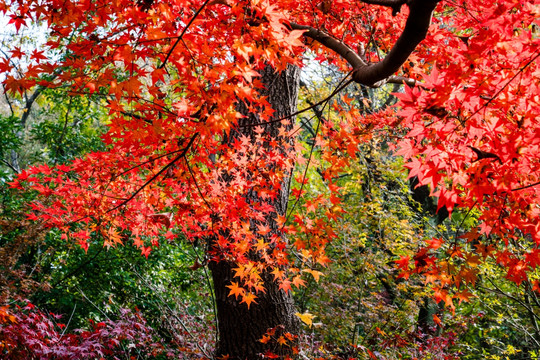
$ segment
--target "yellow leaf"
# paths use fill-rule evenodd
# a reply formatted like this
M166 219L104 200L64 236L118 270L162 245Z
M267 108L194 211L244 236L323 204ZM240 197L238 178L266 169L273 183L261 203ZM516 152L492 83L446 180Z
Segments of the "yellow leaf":
M256 248L257 251L261 251L267 249L269 244L269 243L264 242L264 240L263 239L259 239L257 243L255 244Z
M303 322L311 328L312 324L313 324L313 320L315 317L316 316L307 312L306 311L303 315L298 312L294 314Z

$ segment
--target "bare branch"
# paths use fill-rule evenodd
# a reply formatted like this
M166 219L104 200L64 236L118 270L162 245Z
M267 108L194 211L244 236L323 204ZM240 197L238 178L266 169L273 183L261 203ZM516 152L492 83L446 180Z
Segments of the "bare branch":
M2 158L0 158L0 163L2 163L6 166L10 168L13 172L17 174L20 173L20 170L18 169L9 162L6 160Z
M407 20L405 27L401 35L385 58L379 62L371 64L367 64L362 57L343 42L318 29L309 26L291 23L290 28L296 30L306 30L304 35L317 41L326 47L334 51L349 63L354 68L353 77L353 81L368 86L377 87L388 82L399 82L411 85L415 84L414 80L401 77L392 77L393 74L398 71L403 64L418 45L426 36L430 24L433 11L440 0L412 0L407 3L410 9L410 13ZM403 1L397 0L366 0L365 3L376 3L382 5L388 5L392 4L396 5Z
M440 0L413 0L408 3L410 11L404 30L388 54L382 61L355 69L353 76L353 81L367 85L373 85L380 81L385 79L394 74L399 69L422 40L426 37L431 21L432 14L436 6Z
M360 1L367 4L385 6L392 8L392 15L394 16L401 11L401 6L407 3L407 0L362 0Z
M14 116L15 114L14 109L12 103L7 94L7 92L4 84L2 84L3 90L4 95L7 103L10 109L11 115Z
M355 69L368 66L368 65L356 52L343 42L333 37L321 30L306 25L302 25L294 23L290 23L290 28L294 30L306 30L303 35L311 38L337 53L344 59Z
M405 84L411 87L418 85L417 81L413 79L401 76L394 75L389 77L388 77L386 82L388 83L395 84Z

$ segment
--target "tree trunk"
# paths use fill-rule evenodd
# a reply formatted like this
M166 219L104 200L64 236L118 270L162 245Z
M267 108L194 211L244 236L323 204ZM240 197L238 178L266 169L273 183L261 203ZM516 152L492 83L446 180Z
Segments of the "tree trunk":
M281 355L289 353L291 349L289 341L288 346L276 347L276 343L271 341L265 345L260 341L269 329L277 328L276 335L278 336L287 332L294 334L298 331L298 320L295 315L294 305L291 293L286 293L278 288L272 277L267 274L263 275L265 280L266 293L259 293L256 302L248 308L245 304L241 304L232 296L228 296L229 290L225 287L233 279L232 266L228 263L223 261L218 263L214 263L210 265L214 283L218 320L219 337L216 352L216 356L230 355L229 359L244 360L261 359L261 355L268 351Z
M216 351L216 357L229 355L229 359L240 360L260 359L262 354L268 351L283 355L291 352L291 346L276 346L275 342L269 341L266 345L259 341L270 329L276 328L276 337L287 332L293 334L297 333L299 325L295 312L292 294L280 290L272 275L266 273L260 274L264 281L266 293L258 292L256 302L248 307L233 296L228 296L230 290L226 287L235 278L232 269L236 267L233 263L222 261L210 263L215 292L218 322L219 336ZM268 97L269 102L275 111L273 115L274 119L289 115L296 111L299 79L299 68L291 67L281 73L275 73L271 67L267 67L261 72L262 80L266 89L262 94ZM277 213L266 215L266 224L274 232L278 231L274 220L277 214L284 215L286 211L289 193L289 183L287 178L282 184L280 194L272 204ZM240 120L238 134L253 137L253 126L245 126L261 122L256 115L247 113L247 107L243 104L238 104L239 111L245 114L246 118ZM281 122L265 124L265 132L276 138Z

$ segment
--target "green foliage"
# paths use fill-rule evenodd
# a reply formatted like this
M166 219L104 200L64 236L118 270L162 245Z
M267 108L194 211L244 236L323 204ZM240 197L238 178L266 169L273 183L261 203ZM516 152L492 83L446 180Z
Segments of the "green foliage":
M420 223L412 207L406 175L397 170L400 165L399 159L388 157L374 144L365 144L360 160L351 166L349 176L340 181L346 190L342 207L346 213L337 222L336 226L339 230L339 236L327 249L333 259L337 259L325 273L318 286L310 286L299 300L300 306L318 316L322 327L316 329L327 343L342 347L352 345L379 345L380 332L402 334L415 327L422 299L427 293L422 287L399 280L393 262L400 255L410 252L420 240Z
M469 301L458 308L458 313L470 317L474 317L478 320L470 323L469 329L462 338L463 343L469 348L464 359L498 359L513 358L534 359L538 356L533 354L539 347L540 332L538 325L540 318L540 298L537 291L533 289L540 274L536 271L530 280L527 280L519 286L507 279L507 270L490 258L479 268L479 278L475 287L470 289L473 295Z
M173 243L163 239L161 246L146 259L135 248L127 246L108 251L100 245L90 246L87 254L79 246L61 238L60 232L55 229L47 229L25 219L30 201L35 200L35 194L9 188L8 182L19 168L41 163L60 164L90 152L105 150L101 139L107 114L100 105L99 100L86 97L69 97L61 90L41 90L31 108L17 108L22 102L11 99L10 115L0 115L0 126L4 130L0 136L0 221L4 226L0 235L1 298L5 300L27 298L40 307L69 317L68 329L86 328L89 318L104 320L118 317L119 310L125 308L140 309L148 321L164 338L178 340L187 333L184 327L212 329L212 299L208 274L202 269L197 270L200 261L196 248L179 240ZM209 331L207 337L202 337L209 345L212 341L213 332Z
M167 318L172 310L194 316L208 317L212 310L212 299L210 295L206 276L202 269L192 271L189 267L198 262L196 251L191 245L184 244L180 241L173 243L163 242L158 250L154 252L146 260L135 247L124 246L109 250L100 245L90 246L87 254L78 245L66 243L55 231L48 234L46 245L48 249L41 263L48 264L43 267L41 275L50 283L50 290L36 293L30 300L56 313L73 314L71 326L77 328L85 324L88 318L101 319L105 317L114 317L119 308L140 308L148 322L163 331L173 331L167 323Z
M467 329L461 320L445 319L444 308L431 300L432 292L419 277L401 278L394 262L404 256L413 257L418 248L425 245L425 240L437 227L433 205L425 208L414 199L413 186L404 170L401 158L392 156L389 145L394 138L373 136L365 138L353 155L340 154L349 161L344 170L332 178L332 183L342 189L342 202L325 213L335 217L333 228L336 235L325 249L333 261L328 268L317 267L323 274L318 283L312 278L308 287L295 293L301 315L310 315L312 336L319 341L320 357L326 352L345 354L362 358L368 355L360 349L368 348L387 358L460 358L457 337ZM311 118L302 114L303 135L308 148L306 154L315 165L304 173L311 180L304 188L308 193L297 201L301 212L312 200L329 195L328 181L323 178L324 169L334 166L320 157L316 146L310 156L315 136L325 136L319 133L317 122L340 123L331 106L326 109L315 107ZM393 88L374 89L350 87L347 92L350 102L337 100L334 106L355 107L363 114L376 107L389 105L395 100L389 93ZM307 84L304 102L314 104L317 100L312 98ZM446 320L444 330L434 322L434 315ZM362 137L362 126L361 119L358 132ZM318 96L325 97L325 92L319 90ZM426 201L434 201L428 197Z
M22 129L18 118L12 115L4 115L0 114L0 129L3 129L0 133L0 182L2 183L8 180L11 170L4 167L8 164L6 160L12 156L12 152L16 151L22 146L21 133Z

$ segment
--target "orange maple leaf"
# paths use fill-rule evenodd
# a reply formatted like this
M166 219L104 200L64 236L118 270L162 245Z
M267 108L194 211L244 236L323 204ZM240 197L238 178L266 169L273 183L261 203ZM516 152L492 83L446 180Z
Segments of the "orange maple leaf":
M443 325L441 319L435 314L433 314L433 320L439 327L443 327Z
M302 272L307 272L311 274L317 283L318 283L321 276L324 276L324 273L321 272L316 270L308 269L303 269Z
M263 337L258 341L260 342L264 344L265 344L269 342L271 338L267 335L263 335Z
M454 298L459 299L459 303L460 305L463 301L468 302L470 297L474 296L473 295L472 293L465 289L465 290L458 292L454 295Z
M292 284L296 286L297 288L304 287L306 286L306 282L302 279L300 275L298 275L293 278Z
M253 303L257 304L258 303L254 300L257 298L256 295L250 292L248 294L244 293L242 300L240 303L246 303L249 310L250 307L250 304Z
M234 277L240 277L238 278L243 279L247 274L246 268L244 265L240 265L236 268L232 269L235 273Z
M277 340L276 340L279 345L283 346L287 344L287 340L282 336L279 336Z
M234 295L236 299L237 299L239 295L244 296L245 290L239 286L240 285L236 282L231 282L231 285L227 285L226 287L230 289L228 296Z
M435 250L441 247L442 244L444 244L444 240L441 238L434 238L427 241L429 245L428 247Z
M289 279L286 278L282 280L279 285L279 289L281 289L285 291L286 293L291 290L292 290L291 285L291 283Z
M274 268L271 272L272 275L274 275L274 280L281 279L284 277L284 271L279 269L280 268L275 267Z

